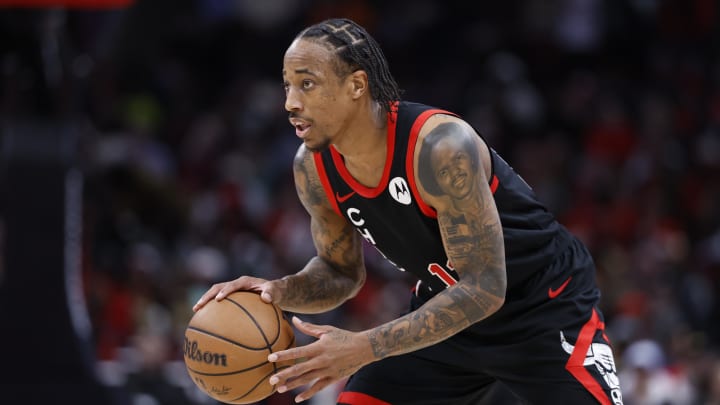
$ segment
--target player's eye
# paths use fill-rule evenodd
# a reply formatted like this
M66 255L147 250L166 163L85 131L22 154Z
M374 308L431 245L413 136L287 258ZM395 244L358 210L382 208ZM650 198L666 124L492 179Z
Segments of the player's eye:
M302 81L302 88L306 90L311 89L314 85L314 84L311 80L307 79Z

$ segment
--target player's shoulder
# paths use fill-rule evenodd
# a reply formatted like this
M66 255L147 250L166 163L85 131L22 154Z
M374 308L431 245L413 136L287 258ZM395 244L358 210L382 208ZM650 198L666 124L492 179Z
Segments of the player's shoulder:
M311 151L302 143L298 148L294 160L293 167L295 183L299 198L302 204L312 213L320 212L320 210L331 210L332 207L320 178L320 174L315 162L316 152Z
M473 144L477 144L481 139L479 135L472 126L463 119L455 115L440 112L432 115L424 122L419 132L417 142L419 146L423 143L429 134L441 132L452 137L471 138Z
M319 175L315 160L315 152L311 151L302 143L298 148L295 155L293 163L293 172L294 170L296 184L300 185L304 185L308 187L320 184Z
M458 124L467 130L474 131L470 125L458 114L452 111L444 109L444 108L426 104L409 101L404 101L399 104L398 115L410 119L411 126L416 128L417 124L421 124L419 130L421 136L443 123L449 122Z
M466 121L458 116L446 113L437 113L429 117L422 126L415 142L415 150L413 158L415 170L423 171L430 168L429 164L434 150L439 147L445 149L446 153L456 156L468 156L471 161L478 163L473 165L482 177L490 177L492 170L492 160L489 147L477 131Z
M306 170L309 168L314 168L314 153L307 148L302 142L297 149L294 159L293 164L295 170L301 169L302 170Z

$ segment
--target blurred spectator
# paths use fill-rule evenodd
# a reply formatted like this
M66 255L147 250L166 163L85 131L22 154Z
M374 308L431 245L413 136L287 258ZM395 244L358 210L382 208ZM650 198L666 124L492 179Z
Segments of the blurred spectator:
M684 369L674 369L666 363L666 356L659 344L652 340L638 340L629 345L622 355L622 363L623 369L619 374L623 399L625 405L689 405L694 403L696 395L695 390Z

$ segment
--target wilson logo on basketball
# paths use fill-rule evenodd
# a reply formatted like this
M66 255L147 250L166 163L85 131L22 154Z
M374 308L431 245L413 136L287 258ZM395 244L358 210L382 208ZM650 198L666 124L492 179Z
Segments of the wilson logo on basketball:
M186 336L184 346L184 355L187 359L217 366L227 367L227 356L223 353L216 353L209 351L204 351L198 347L197 341L190 341Z

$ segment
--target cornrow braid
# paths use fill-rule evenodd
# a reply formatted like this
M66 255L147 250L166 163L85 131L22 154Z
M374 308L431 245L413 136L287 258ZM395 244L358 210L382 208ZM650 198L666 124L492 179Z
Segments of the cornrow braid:
M400 100L401 91L391 73L386 59L380 47L373 37L362 27L351 20L342 18L343 19L329 19L308 27L299 34L296 38L309 39L316 39L320 43L324 43L329 47L334 50L345 66L338 65L337 72L340 77L358 70L363 70L367 73L370 91L373 100L379 102L383 109L389 113L393 107L395 102Z

